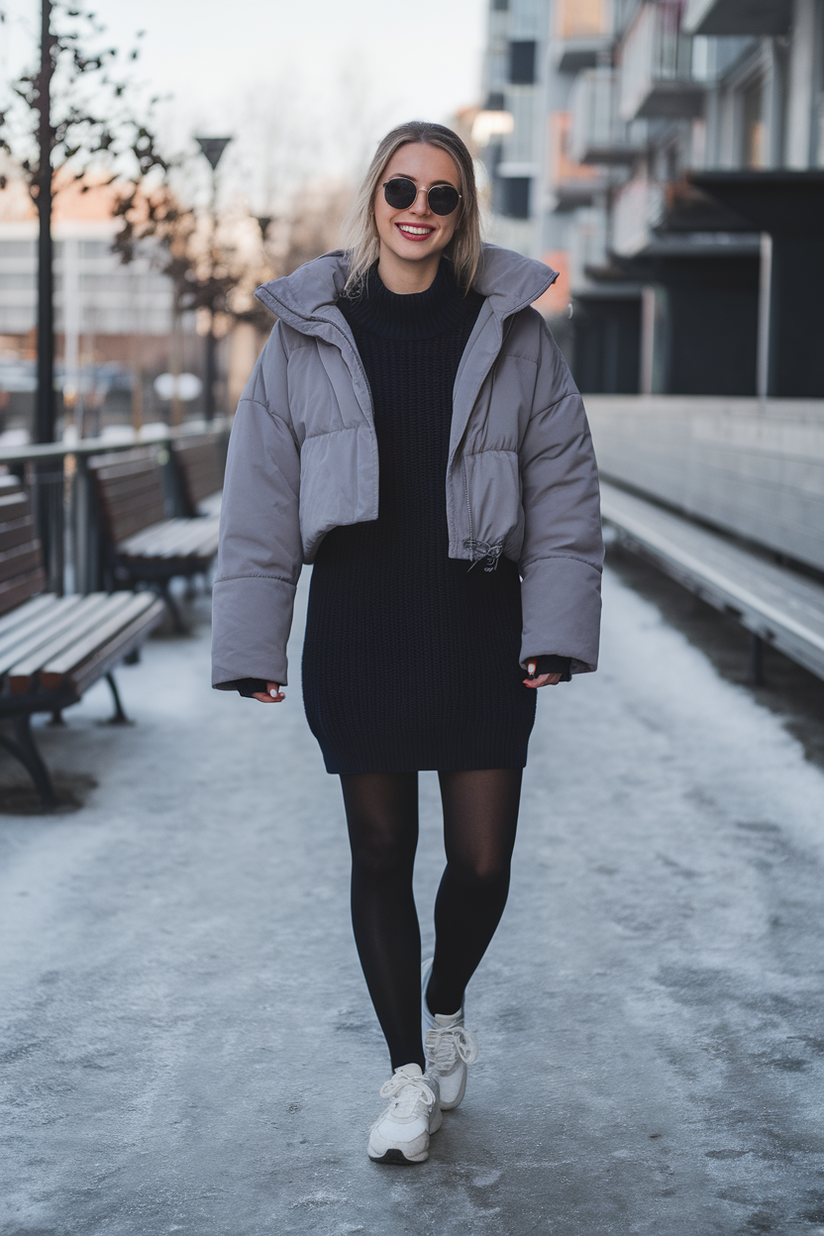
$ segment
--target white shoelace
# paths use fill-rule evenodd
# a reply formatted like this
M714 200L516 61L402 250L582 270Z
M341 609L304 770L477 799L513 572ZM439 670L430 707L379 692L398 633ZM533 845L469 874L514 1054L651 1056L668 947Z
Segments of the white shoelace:
M432 1064L438 1071L448 1072L460 1058L465 1064L472 1064L478 1057L478 1045L475 1036L460 1024L452 1027L435 1027L428 1029L425 1038L425 1049L428 1063Z
M399 1068L390 1079L381 1086L380 1093L381 1098L393 1098L392 1112L400 1117L408 1117L416 1114L417 1105L422 1102L431 1108L436 1102L436 1095L423 1077L409 1076Z

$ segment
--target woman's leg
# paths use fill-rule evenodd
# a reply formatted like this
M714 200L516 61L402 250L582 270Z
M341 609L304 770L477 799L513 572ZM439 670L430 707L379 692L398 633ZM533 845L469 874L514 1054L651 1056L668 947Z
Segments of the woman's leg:
M477 967L499 923L508 895L511 857L515 839L522 777L522 769L448 771L439 773L444 814L444 833L447 864L438 892L435 909L436 944L433 967L426 1000L431 1013L452 1014L461 1008L465 987Z
M421 1038L420 933L413 893L412 879L418 832L418 786L416 773L341 775L352 856L351 902L355 939L367 985L390 1051L393 1070L410 1062L426 1067Z

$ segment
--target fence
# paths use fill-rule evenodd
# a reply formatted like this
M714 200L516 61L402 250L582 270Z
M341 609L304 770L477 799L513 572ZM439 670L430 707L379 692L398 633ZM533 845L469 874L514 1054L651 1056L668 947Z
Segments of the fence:
M59 443L21 447L0 447L0 466L21 477L31 496L38 534L42 543L48 590L61 595L74 592L84 594L104 587L101 526L88 460L100 455L132 450L137 446L153 449L163 467L167 517L183 514L183 502L170 448L172 440L193 436L204 436L203 427L187 425L149 441L133 438L123 441L106 438L86 439L74 444ZM215 423L207 435L225 447L231 422L226 419Z

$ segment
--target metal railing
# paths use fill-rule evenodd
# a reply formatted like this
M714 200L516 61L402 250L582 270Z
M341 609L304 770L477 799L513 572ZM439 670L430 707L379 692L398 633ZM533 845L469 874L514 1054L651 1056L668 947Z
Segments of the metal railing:
M629 163L644 150L646 139L646 121L623 121L618 108L618 73L608 65L582 72L576 77L571 94L572 125L570 151L573 158L582 163L618 164Z
M625 122L640 118L671 118L696 116L700 110L703 84L694 77L692 65L693 41L681 28L683 5L680 0L659 0L654 3L644 3L626 33L620 49L620 115Z
M89 461L97 456L134 450L138 448L154 452L163 469L167 517L184 514L183 499L170 448L173 440L194 436L208 436L219 442L227 442L230 422L227 417L209 430L190 424L149 439L114 440L104 437L76 442L0 448L0 466L20 477L29 492L38 536L42 545L47 590L57 593L86 593L104 588L102 532Z

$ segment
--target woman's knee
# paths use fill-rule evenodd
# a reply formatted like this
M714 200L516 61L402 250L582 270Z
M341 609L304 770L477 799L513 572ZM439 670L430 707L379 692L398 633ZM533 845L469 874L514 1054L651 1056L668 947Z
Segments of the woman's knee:
M411 873L414 863L417 840L417 829L405 827L388 827L384 824L362 820L350 821L349 832L353 866L363 874L375 876L390 876L407 871Z
M510 878L510 860L508 855L481 853L466 855L449 855L448 860L448 869L450 876L464 885L470 885L481 891L493 892L502 889L507 891Z

